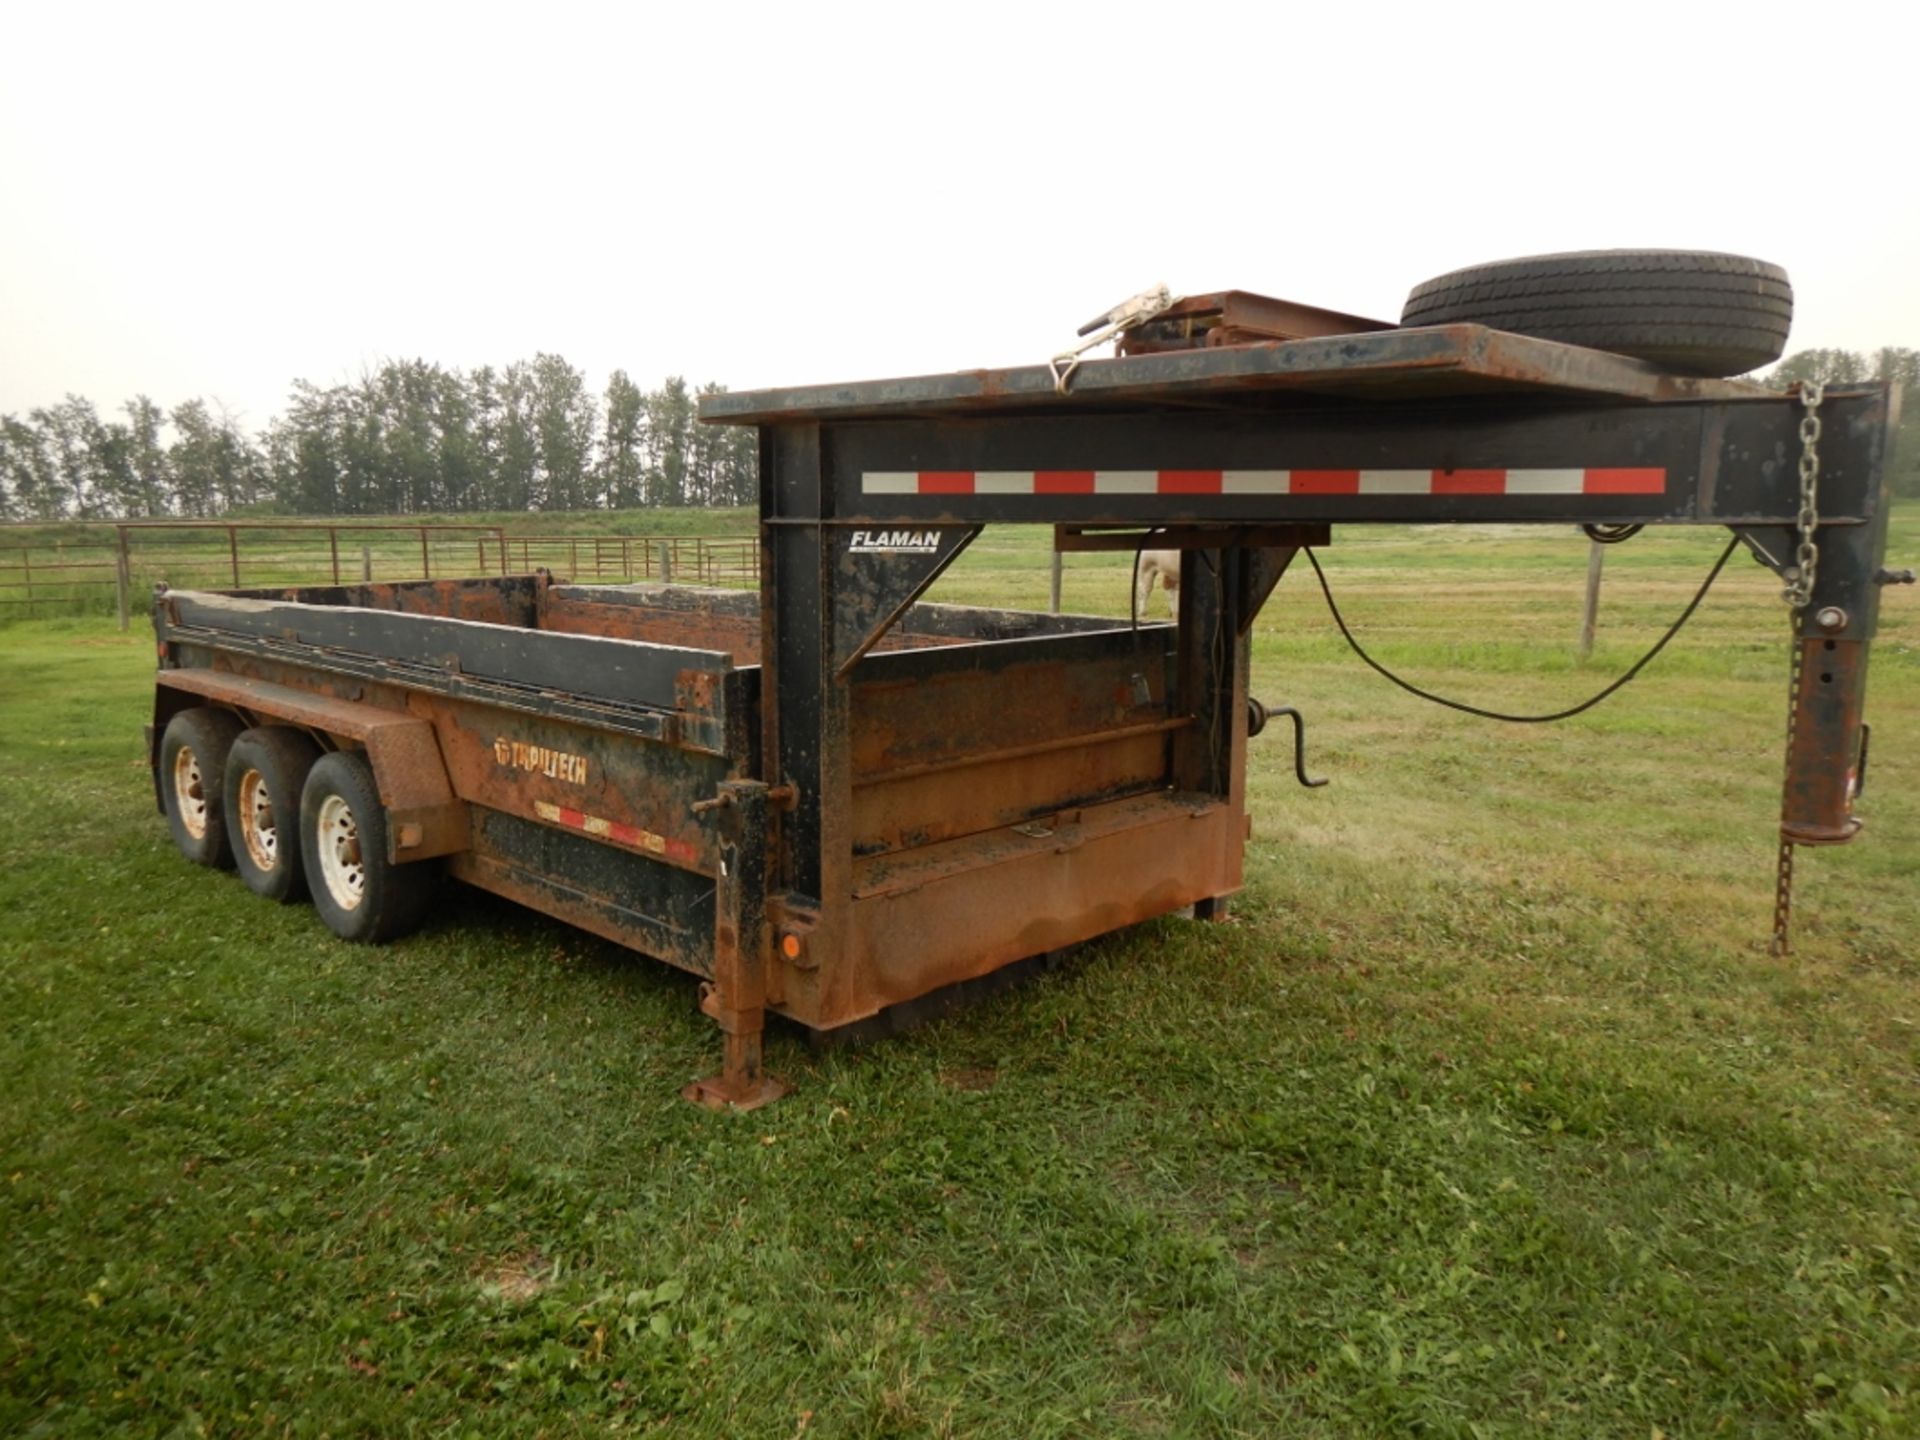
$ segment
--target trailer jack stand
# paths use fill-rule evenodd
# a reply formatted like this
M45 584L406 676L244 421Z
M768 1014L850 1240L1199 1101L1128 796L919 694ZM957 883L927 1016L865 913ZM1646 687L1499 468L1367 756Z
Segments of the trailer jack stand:
M712 980L701 984L700 1009L718 1023L724 1038L724 1063L719 1074L684 1087L682 1097L713 1109L754 1110L788 1093L790 1086L763 1072L763 1049L769 934L766 910L768 810L775 794L763 781L722 781L715 799L695 805L696 812L716 815L719 866L715 889L714 967Z
M723 1009L716 986L702 985L701 1009L720 1023L724 1034L723 1067L718 1074L693 1082L682 1089L682 1097L712 1110L753 1111L790 1093L791 1085L763 1071L764 1012L756 1009L750 1013Z

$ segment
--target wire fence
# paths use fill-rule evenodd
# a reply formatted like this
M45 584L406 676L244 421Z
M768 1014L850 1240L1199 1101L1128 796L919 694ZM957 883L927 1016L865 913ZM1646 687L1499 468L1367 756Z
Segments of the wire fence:
M525 573L542 566L571 580L610 583L657 581L724 587L757 585L759 578L759 545L754 537L723 537L570 536L541 534L504 536L510 570Z
M753 537L516 534L501 526L386 523L144 522L122 524L70 538L34 536L14 541L0 532L0 625L11 620L118 611L124 627L159 582L174 588L229 589L441 578L474 578L547 569L566 579L596 583L672 582L744 588L759 583L759 546Z

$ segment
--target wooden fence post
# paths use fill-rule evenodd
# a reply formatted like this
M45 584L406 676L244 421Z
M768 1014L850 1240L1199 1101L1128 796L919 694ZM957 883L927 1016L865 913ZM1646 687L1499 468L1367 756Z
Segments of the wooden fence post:
M361 548L361 559L362 579L363 583L371 583L373 576L373 568L370 545L364 543Z
M1586 581L1583 615L1579 646L1579 657L1583 662L1590 658L1594 646L1604 558L1604 548L1598 541L1591 541Z
M1051 555L1050 570L1050 601L1051 613L1058 615L1061 611L1062 599L1063 567L1063 553L1056 548Z
M130 588L131 584L127 528L123 525L116 527L117 540L116 555L116 590L119 630L125 633L130 627Z

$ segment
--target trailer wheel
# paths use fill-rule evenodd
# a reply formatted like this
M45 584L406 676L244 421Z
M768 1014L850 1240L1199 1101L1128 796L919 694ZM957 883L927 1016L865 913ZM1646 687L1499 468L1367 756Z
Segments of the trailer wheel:
M179 712L170 720L163 734L159 755L162 803L174 844L189 861L212 868L225 869L234 866L221 794L228 754L244 726L232 713L202 705Z
M430 899L432 874L421 862L397 866L388 857L387 818L369 762L354 752L338 751L321 756L307 775L300 802L300 832L305 870L316 911L332 933L345 940L375 944L399 936L419 923Z
M251 890L267 899L283 903L297 902L307 896L298 826L301 794L308 773L321 754L318 746L305 732L278 725L248 729L233 742L226 765L224 791L225 819L237 871Z
M1590 347L1649 361L1673 373L1718 377L1738 375L1781 358L1794 310L1792 288L1784 269L1757 259L1713 252L1674 250L1617 250L1578 252L1504 260L1453 271L1415 286L1402 312L1403 326L1477 323L1530 336Z

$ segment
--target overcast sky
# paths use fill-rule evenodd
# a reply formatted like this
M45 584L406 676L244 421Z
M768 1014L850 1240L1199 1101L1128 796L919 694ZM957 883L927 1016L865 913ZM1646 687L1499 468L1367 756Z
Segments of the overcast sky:
M1913 169L1916 9L1732 5L1060 5L347 5L15 4L5 15L0 127L0 413L81 392L109 411L140 390L166 405L205 394L257 427L280 407L292 378L346 381L385 358L418 356L463 368L557 350L601 383L618 366L649 386L671 372L741 388L1041 361L1100 309L1160 280L1182 293L1236 286L1391 320L1414 282L1475 260L1567 249L1667 245L1751 253L1787 266L1799 303L1790 347L1920 345L1920 188Z

